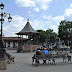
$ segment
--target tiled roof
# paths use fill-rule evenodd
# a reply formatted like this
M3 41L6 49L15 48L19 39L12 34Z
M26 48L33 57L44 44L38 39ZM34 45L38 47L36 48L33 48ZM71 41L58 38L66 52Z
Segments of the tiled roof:
M33 33L31 34L35 33L39 33L37 31L33 29L29 22L30 21L28 21L25 26L20 32L16 33L18 35L27 35Z

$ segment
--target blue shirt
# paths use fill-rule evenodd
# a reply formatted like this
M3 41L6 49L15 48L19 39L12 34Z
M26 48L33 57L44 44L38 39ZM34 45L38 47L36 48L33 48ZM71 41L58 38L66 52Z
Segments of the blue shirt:
M47 56L49 52L48 50L43 50L43 51Z

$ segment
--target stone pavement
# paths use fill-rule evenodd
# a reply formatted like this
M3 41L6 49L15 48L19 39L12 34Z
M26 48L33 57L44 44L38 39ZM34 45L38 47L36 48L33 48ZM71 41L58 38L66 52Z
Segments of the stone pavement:
M41 65L40 63L39 67L32 66L31 63L32 63L31 58L32 57L34 53L16 53L16 51L8 51L9 53L16 57L15 60L15 64L11 63L12 64L7 64L7 70L1 70L0 72L72 72L72 64L70 63L64 63L61 61L62 62L57 62L56 65L51 65L45 64L43 65L41 61ZM72 54L71 55L72 57Z

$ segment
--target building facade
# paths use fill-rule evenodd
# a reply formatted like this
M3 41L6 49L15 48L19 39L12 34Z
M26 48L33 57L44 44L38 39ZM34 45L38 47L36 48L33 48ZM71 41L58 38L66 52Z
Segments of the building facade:
M7 48L18 48L18 42L21 41L23 41L17 37L3 37L4 42L4 46ZM26 40L24 37L23 40Z

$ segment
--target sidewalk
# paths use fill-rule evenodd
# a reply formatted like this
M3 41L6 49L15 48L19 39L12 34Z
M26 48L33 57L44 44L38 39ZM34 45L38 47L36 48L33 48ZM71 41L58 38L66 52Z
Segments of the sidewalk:
M40 61L41 65L40 63L39 67L33 66L32 63L32 59L31 59L34 53L16 53L16 50L11 51L13 50L9 51L6 52L8 52L12 55L15 56L15 65L14 63L8 64L7 65L7 70L4 70L0 71L1 72L72 72L72 64L71 63L67 63L57 62L56 65L54 65L42 64L42 61ZM72 54L71 55L72 57Z

